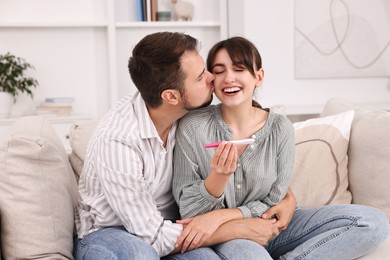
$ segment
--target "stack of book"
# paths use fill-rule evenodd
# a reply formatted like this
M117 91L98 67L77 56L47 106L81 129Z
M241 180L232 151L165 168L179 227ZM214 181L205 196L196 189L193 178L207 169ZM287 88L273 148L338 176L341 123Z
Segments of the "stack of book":
M157 21L157 0L137 0L136 4L137 12L137 21Z
M57 97L55 98L47 98L36 107L36 110L37 114L44 115L69 116L70 116L72 112L72 108L74 100L74 98L70 97Z

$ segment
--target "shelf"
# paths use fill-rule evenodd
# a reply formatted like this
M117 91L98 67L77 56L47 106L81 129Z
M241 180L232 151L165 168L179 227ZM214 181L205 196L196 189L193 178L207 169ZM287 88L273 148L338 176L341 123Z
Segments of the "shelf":
M192 21L137 21L136 0L89 0L85 1L69 0L38 0L34 1L22 0L0 0L0 49L4 52L8 51L24 58L34 65L35 70L30 71L41 84L34 93L34 98L38 100L48 96L73 96L77 98L77 103L74 107L74 113L88 114L98 118L104 114L123 96L135 91L135 87L129 76L127 67L129 50L139 42L145 35L160 31L169 31L186 33L197 38L201 43L202 48L199 52L205 57L208 49L216 42L227 37L227 0L208 1L204 0L187 0L195 6L195 14ZM30 113L24 104L18 103L14 111L15 115ZM170 0L158 0L164 8L160 10L173 11L173 6ZM10 124L14 119L0 119L0 126ZM56 118L50 120L70 120L74 119Z
M93 22L73 23L66 22L62 23L38 23L24 22L22 23L0 23L0 27L3 28L92 28L97 27L97 28L102 27L106 27L109 25L106 23L97 23Z
M91 120L95 117L88 115L79 115L63 116L43 115L40 116L45 118L52 123L56 123L59 124L63 123L67 123L84 120ZM21 117L12 117L10 118L0 118L0 126L8 126L10 125L16 120ZM39 116L37 115L30 115L33 116Z
M165 22L161 21L156 21L158 22L120 22L116 23L116 27L119 28L161 28L182 27L219 27L222 25L218 22L211 21L209 22L206 21L202 22L173 22L169 21Z

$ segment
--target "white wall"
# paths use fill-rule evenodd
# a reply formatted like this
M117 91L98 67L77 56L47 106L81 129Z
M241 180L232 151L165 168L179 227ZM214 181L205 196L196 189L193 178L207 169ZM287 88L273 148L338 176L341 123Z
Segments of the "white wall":
M264 106L269 106L277 104L286 104L288 113L318 113L329 98L336 96L345 98L369 108L390 108L390 77L364 78L322 79L294 79L294 1L288 0L229 0L229 36L241 35L246 37L255 43L262 55L265 72L265 80L262 88L258 93L257 97Z

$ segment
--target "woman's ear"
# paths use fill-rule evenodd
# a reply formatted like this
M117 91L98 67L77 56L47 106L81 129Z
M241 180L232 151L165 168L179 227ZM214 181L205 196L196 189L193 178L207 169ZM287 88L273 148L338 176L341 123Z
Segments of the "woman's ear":
M161 97L165 103L172 105L176 105L178 104L180 99L180 95L179 91L172 89L167 89L162 92Z
M260 68L256 73L256 80L257 78L256 85L257 87L261 86L262 82L264 78L264 72L263 68Z

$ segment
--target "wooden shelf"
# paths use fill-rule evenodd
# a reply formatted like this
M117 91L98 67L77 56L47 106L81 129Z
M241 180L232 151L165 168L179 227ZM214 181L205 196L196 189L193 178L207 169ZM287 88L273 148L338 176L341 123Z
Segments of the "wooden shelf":
M183 27L219 27L222 25L218 22L210 21L211 22L206 21L202 22L174 22L166 21L168 22L160 21L162 22L159 21L155 22L117 22L116 25L117 28L162 28Z

